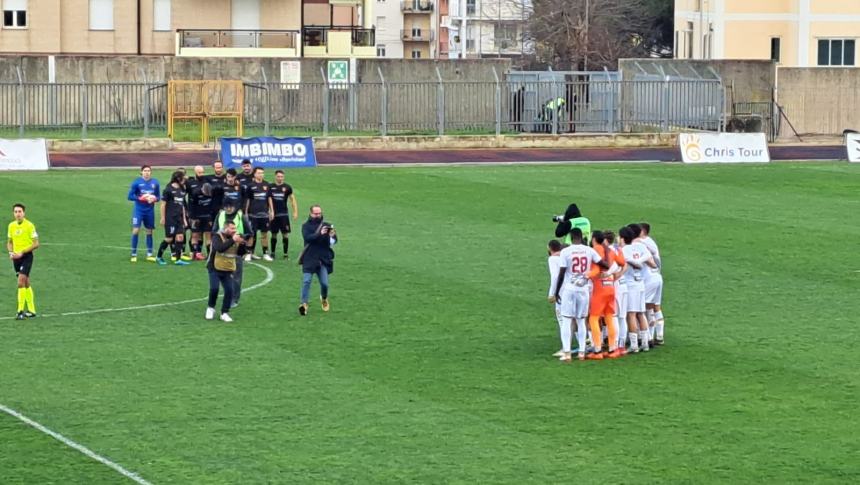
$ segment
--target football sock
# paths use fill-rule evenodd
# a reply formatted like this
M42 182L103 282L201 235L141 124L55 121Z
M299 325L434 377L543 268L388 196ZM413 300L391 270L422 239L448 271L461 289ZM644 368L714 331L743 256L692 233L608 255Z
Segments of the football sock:
M562 351L566 353L570 353L571 349L572 331L572 320L566 318L562 320L564 320L564 324L562 324L560 330L562 345Z
M137 252L137 248L139 243L139 234L132 234L131 239L131 252L132 256L136 256Z
M264 255L269 253L269 249L268 246L264 245L263 244L262 249Z
M618 336L618 332L617 323L616 319L612 316L603 317L605 318L607 324L606 326L608 333L608 350L611 352L617 349Z
M18 288L17 295L17 312L19 313L24 311L25 304L26 300L26 288Z
M599 352L602 348L601 331L599 325L599 317L595 316L589 316L589 325L591 329L592 337L592 343L596 352ZM595 341L595 335L598 338Z
M182 242L174 242L172 250L172 253L177 259L180 258L185 247L185 245L184 241Z
M163 240L160 244L157 254L157 258L162 258L165 250L168 248L169 243Z
M153 235L151 234L147 234L145 238L146 243L147 253L149 255L151 255L153 251Z
M30 312L37 313L35 303L33 289L31 285L30 287L26 288L26 302Z
M663 340L664 331L663 333L664 327L664 320L663 316L662 311L655 312L656 323L655 327L656 329L656 340Z
M631 350L636 351L639 349L638 340L638 336L637 332L630 332L629 334L630 346Z
M288 255L289 245L289 239L285 237L285 238L282 239L283 247L283 253L284 255ZM274 252L274 245L273 247L273 254Z
M577 326L577 339L579 347L579 353L585 353L586 349L586 338L587 332L586 327L585 318L576 318Z
M562 347L564 344L564 340L565 339L561 338L562 332L564 326L566 321L570 320L569 325L571 328L571 334L572 332L572 328L573 320L562 316L556 307L556 312L557 322L559 326L560 338L562 339Z
M616 320L618 321L618 327L619 331L618 340L618 347L625 347L627 339L628 331L626 320L625 318L619 316Z
M273 236L271 242L271 250L273 255L276 254L277 242L277 238Z
M639 339L641 343L642 348L644 349L649 347L648 343L648 339L649 331L647 330L640 330L639 333Z

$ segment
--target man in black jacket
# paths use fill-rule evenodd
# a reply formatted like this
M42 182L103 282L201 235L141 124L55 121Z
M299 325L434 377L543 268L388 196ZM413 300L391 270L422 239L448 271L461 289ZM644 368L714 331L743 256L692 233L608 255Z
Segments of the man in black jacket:
M320 205L313 205L310 209L309 219L302 225L302 231L305 247L299 259L303 271L301 297L301 304L298 311L303 316L307 314L309 293L313 275L316 274L321 286L321 307L324 312L329 311L330 307L328 300L329 283L328 278L333 271L334 252L331 247L337 243L337 236L333 226L323 220L323 213Z

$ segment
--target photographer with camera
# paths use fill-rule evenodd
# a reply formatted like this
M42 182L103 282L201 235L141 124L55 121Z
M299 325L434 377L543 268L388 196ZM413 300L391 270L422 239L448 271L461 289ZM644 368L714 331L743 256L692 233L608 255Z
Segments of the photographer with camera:
M576 204L570 204L563 215L558 215L553 217L553 222L558 223L555 232L555 237L564 238L564 244L571 245L571 238L570 234L573 228L577 228L581 230L583 235L583 244L590 245L590 235L592 234L590 220L582 215Z
M323 220L323 213L320 205L313 205L310 209L309 219L302 225L302 233L305 245L298 261L302 268L301 304L299 308L300 315L305 316L308 311L308 301L313 275L316 274L321 288L321 307L324 312L329 312L330 306L328 299L329 283L329 275L333 273L334 252L332 248L337 242L337 235L333 225Z

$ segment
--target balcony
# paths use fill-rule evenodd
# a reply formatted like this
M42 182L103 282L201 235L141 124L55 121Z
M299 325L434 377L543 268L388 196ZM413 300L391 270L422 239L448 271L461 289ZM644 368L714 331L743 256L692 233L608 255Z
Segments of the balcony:
M349 56L369 58L376 57L375 38L375 29L341 27L319 26L308 26L303 29L303 57L321 58L332 57L345 57Z
M298 49L300 32L296 30L178 30L176 36L176 55L188 57L299 57Z
M430 42L435 40L435 31L428 29L412 29L410 30L401 30L401 37L402 41L415 42Z
M431 14L434 10L434 3L428 0L405 0L401 2L401 12L409 14Z

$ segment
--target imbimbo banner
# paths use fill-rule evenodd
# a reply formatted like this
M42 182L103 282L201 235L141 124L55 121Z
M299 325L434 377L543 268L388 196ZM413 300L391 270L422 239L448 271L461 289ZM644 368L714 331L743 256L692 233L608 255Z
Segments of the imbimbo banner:
M234 168L239 169L242 161L246 159L251 161L253 167L274 168L300 168L317 166L313 139L309 137L278 138L274 137L257 137L255 138L221 138L221 159L227 169Z

